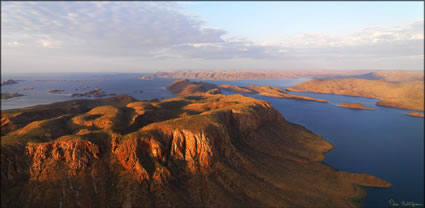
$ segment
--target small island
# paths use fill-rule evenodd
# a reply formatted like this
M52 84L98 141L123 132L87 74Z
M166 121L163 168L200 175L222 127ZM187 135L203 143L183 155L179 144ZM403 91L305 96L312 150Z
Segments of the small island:
M102 82L106 80L102 78L98 78L100 79L96 79L82 80L77 80L79 79L75 80L59 79L43 80L34 80L37 82Z
M101 88L94 88L94 89L87 92L81 93L75 93L70 96L73 97L99 97L110 96L114 96L117 94L113 93L108 93L104 92Z
M337 105L337 107L341 107L353 109L362 110L376 110L373 108L367 107L359 103L343 103L339 105Z
M11 98L24 96L23 94L17 93L10 93L4 92L6 93L1 93L1 99L9 99Z
M146 80L151 80L155 79L151 76L145 76L141 75L143 76L138 76L139 79Z
M31 87L29 88L21 88L17 90L21 90L26 91L29 90L33 90L34 88L35 87Z
M407 115L414 117L424 118L424 114L422 113L416 112L412 112L407 114Z
M76 91L80 90L84 90L92 88L89 86L85 85L83 86L79 86L71 88Z
M18 82L18 81L10 79L11 80L7 80L1 81L1 86L6 85L17 84Z
M139 94L143 93L143 90L135 90L134 93L139 93Z
M49 93L52 94L62 94L66 91L64 90L55 89L53 90L49 90Z

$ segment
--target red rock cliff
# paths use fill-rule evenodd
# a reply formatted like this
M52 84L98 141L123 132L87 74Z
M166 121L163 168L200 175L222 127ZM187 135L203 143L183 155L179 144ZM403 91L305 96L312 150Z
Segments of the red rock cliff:
M387 187L389 183L365 174L350 174L336 170L320 162L324 157L323 153L328 151L333 147L320 137L300 126L286 122L282 115L266 102L238 95L205 95L191 98L174 98L157 102L124 102L111 106L94 107L83 112L71 114L66 122L55 123L62 120L49 118L45 120L21 122L22 129L12 130L2 137L1 157L2 207L185 207L190 206L227 207L254 206L258 207L317 206L352 207L352 200L364 194L364 190L357 185ZM67 129L48 136L49 142L41 139L49 129L59 127ZM35 107L24 112L37 112L39 108ZM109 125L90 125L86 123L104 123ZM5 111L2 116L13 118ZM39 125L36 131L31 127Z

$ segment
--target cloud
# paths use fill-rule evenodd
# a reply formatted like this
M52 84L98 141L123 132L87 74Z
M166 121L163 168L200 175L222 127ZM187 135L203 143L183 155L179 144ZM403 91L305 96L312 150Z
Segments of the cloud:
M37 66L44 68L43 64L52 68L67 65L72 70L96 65L115 70L121 63L126 62L125 66L134 70L138 68L151 69L188 68L206 68L215 67L223 69L230 67L235 68L299 68L337 68L341 69L353 67L362 68L380 67L386 68L397 67L413 69L423 69L424 19L418 20L409 24L387 27L379 26L369 27L349 35L331 36L321 33L307 33L289 37L282 37L279 41L265 42L255 42L242 37L229 37L224 29L207 27L202 17L188 13L177 2L27 2L2 2L2 58L8 63L4 66L13 68L19 65L23 68L30 66ZM23 66L21 59L34 63Z
M8 42L6 43L10 46L18 46L19 44L19 42L15 41L10 41L12 42Z
M126 56L153 55L166 48L184 44L211 43L221 43L225 41L220 37L225 34L225 30L202 27L203 22L198 19L179 12L177 5L172 3L128 2L124 4L116 2L40 2L36 3L30 2L8 2L3 5L2 16L2 29L8 33L10 38L15 34L28 34L20 38L28 42L28 47L37 47L37 43L42 43L42 47L50 46L53 40L64 48L73 52L101 55Z

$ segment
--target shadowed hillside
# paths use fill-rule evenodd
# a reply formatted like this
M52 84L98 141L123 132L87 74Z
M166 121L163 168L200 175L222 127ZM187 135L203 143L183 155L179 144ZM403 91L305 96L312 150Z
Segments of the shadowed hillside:
M360 206L360 200L366 193L362 186L389 187L389 183L370 175L339 171L322 163L324 153L332 149L332 145L317 135L300 126L288 122L267 102L239 95L226 96L221 94L195 93L190 96L171 98L159 102L141 101L125 96L94 100L78 100L7 111L2 111L1 164L1 207L8 207L347 207Z

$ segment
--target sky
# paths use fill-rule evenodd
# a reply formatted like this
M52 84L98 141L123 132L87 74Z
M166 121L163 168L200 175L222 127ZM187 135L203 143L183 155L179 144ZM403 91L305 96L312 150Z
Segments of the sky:
M2 73L99 72L134 72L138 73L171 70L342 70L424 70L424 2L99 2L1 2L1 65Z

